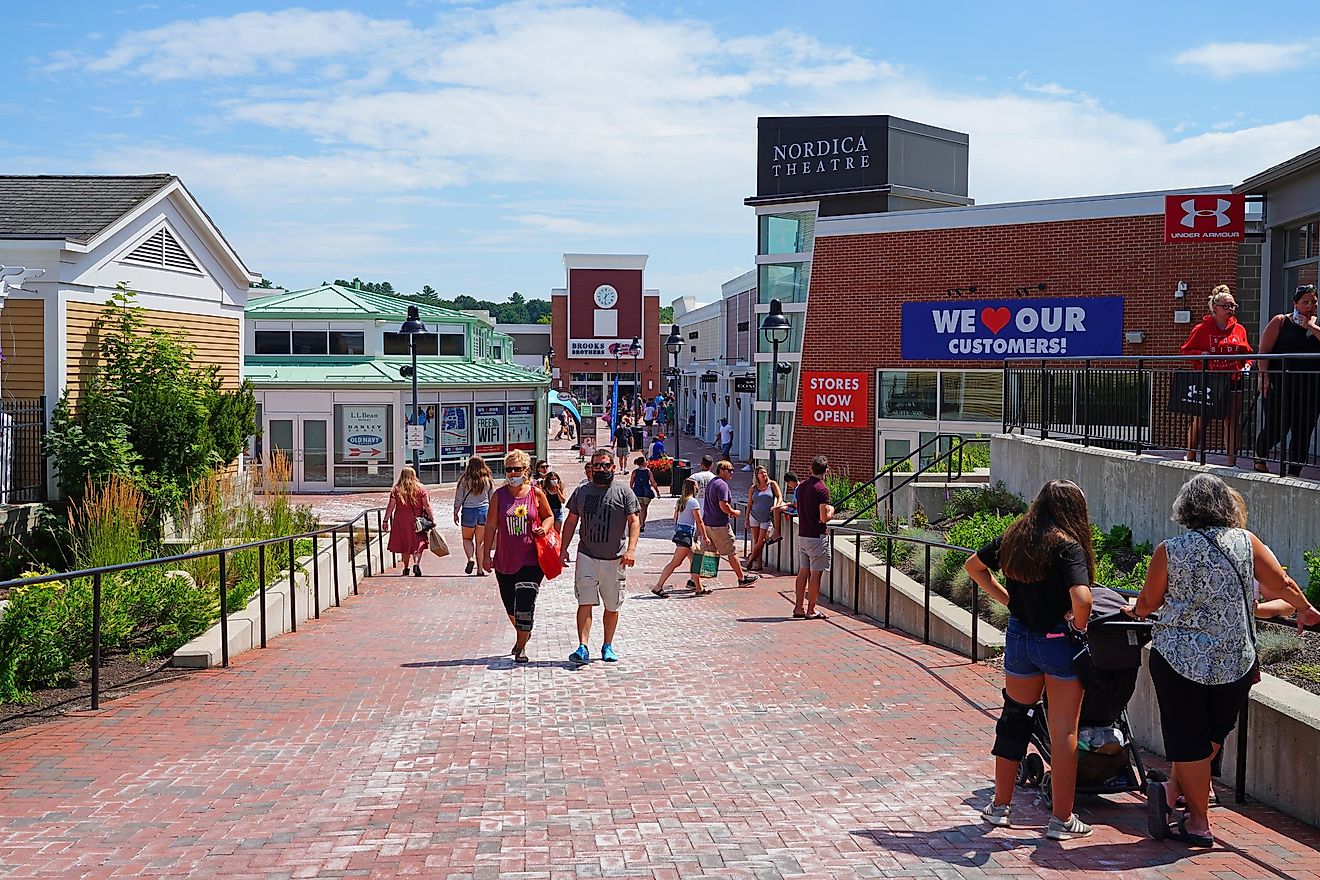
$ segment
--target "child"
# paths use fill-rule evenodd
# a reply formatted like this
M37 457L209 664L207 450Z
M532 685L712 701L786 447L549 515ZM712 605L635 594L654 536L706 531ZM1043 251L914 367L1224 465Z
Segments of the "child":
M797 475L789 470L784 476L783 500L772 509L773 517L773 533L771 538L767 540L766 544L773 544L781 541L781 517L785 515L792 517L797 516L796 493L799 482Z

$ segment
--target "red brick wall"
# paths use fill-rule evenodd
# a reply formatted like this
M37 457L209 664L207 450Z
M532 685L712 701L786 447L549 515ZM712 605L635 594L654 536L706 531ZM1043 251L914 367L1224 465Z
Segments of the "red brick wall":
M1002 367L1002 361L967 362L902 361L900 319L903 301L952 301L945 289L976 285L977 293L963 295L969 299L1013 298L1015 288L1046 282L1042 297L1124 295L1125 301L1124 330L1142 330L1146 338L1141 344L1124 344L1124 355L1175 355L1192 326L1172 322L1175 309L1191 309L1193 323L1202 319L1210 289L1221 282L1236 287L1236 246L1232 244L1164 244L1161 215L818 238L815 243L802 362L803 371L901 369ZM875 382L872 378L868 429L814 428L795 423L792 455L794 467L801 473L814 455L825 453L838 471L865 478L875 471ZM1189 283L1188 296L1176 300L1172 294L1179 280Z
M614 357L570 359L565 356L568 351L567 297L554 295L551 299L552 312L551 343L556 352L555 365L560 371L560 379L554 383L554 388L570 389L571 373L600 373L611 374L615 369ZM661 298L653 296L644 297L643 325L644 355L638 359L638 372L644 395L652 396L662 390L660 368L668 364L668 357L663 348L663 339L668 332L661 333L659 323ZM633 360L629 357L619 359L619 371L631 374ZM647 380L652 382L651 390L647 391Z

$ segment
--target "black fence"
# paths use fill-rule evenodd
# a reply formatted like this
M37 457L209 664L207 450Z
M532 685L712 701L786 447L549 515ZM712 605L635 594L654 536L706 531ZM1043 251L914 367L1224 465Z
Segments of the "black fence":
M46 501L47 470L43 444L47 426L45 397L31 399L11 398L0 400L0 506Z
M1320 467L1315 428L1320 409L1320 355L1271 355L1268 370L1254 368L1253 361L1212 356L1131 357L1087 361L1007 360L1004 369L1003 430L1134 452L1180 450L1186 458L1205 464L1208 456L1224 456L1227 464L1239 464L1282 475L1299 475L1305 466Z

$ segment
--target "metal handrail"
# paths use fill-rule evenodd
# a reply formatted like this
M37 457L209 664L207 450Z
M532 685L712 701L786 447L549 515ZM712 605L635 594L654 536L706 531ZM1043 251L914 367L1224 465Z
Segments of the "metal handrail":
M384 572L383 508L370 508L362 511L349 520L320 527L301 533L163 557L0 582L0 590L84 578L92 578L92 616L91 709L100 709L101 624L102 584L105 575L143 568L173 564L217 556L218 568L219 615L222 667L229 667L227 558L229 554L254 549L258 550L258 581L261 648L267 647L266 588L266 547L279 544L287 545L288 563L290 631L297 632L295 573L298 567L295 555L295 541L310 539L313 543L312 588L315 617L319 618L321 610L319 572L315 563L319 550L317 543L321 536L330 534L335 605L340 605L338 553L340 532L347 529L350 562L357 523L361 519L366 552L366 576L371 577L371 516L375 515L379 571ZM353 594L359 593L356 566L351 571Z
M938 433L924 442L904 456L889 463L866 482L858 484L842 498L832 503L837 509L842 508L844 504L866 488L874 485L887 476L891 477L891 487L893 473L897 471L898 467L924 452L931 444L950 439L961 441L963 435L952 433ZM914 469L914 474L926 473L929 469L927 465L921 465L918 457L918 467ZM961 457L958 466L958 477L962 476ZM952 459L950 459L949 475L952 479ZM973 438L973 440L983 440L988 443L988 438ZM937 456L933 461L938 461L942 456Z
M901 482L894 484L896 470L889 467L879 473L865 485L869 485L887 476L889 480L889 487L883 495L877 494L875 504L877 515L882 502L886 503L886 523L892 522L892 499L898 491L937 469L937 465L943 460L948 465L945 469L947 480L951 482L955 477L954 452L958 453L957 458L956 478L961 479L964 475L962 449L973 444L990 444L990 438L983 437L967 438L957 434L941 434L927 441L903 459L898 460L901 462L920 452L926 446L942 438L952 438L952 442L947 450L939 453L926 463L910 473L906 473ZM861 513L860 509L836 523L841 526L856 520ZM858 493L856 489L845 496L845 500Z

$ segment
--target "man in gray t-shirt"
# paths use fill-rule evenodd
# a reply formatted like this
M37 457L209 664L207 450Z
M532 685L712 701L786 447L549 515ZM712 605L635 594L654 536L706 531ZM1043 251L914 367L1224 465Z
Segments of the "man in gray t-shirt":
M626 587L625 569L635 564L639 533L639 502L627 483L616 478L614 455L603 448L593 454L589 468L592 480L576 488L568 502L568 514L563 527L562 556L566 566L570 559L569 547L580 522L581 530L575 567L574 587L578 602L577 627L580 644L569 660L580 666L590 661L587 645L592 621L592 607L604 604L602 659L610 663L618 660L612 644Z

